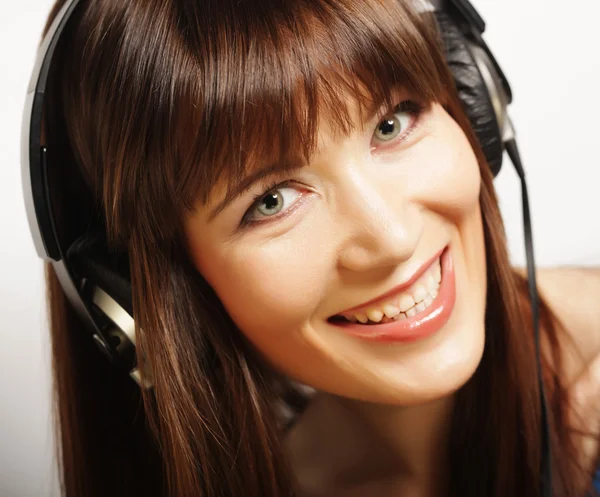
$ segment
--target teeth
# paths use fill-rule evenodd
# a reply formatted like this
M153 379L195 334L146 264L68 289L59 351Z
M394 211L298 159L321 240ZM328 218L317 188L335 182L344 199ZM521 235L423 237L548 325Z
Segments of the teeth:
M412 296L413 295L406 294L402 294L399 300L399 309L402 313L406 311L415 305L415 302Z
M429 293L426 287L421 284L417 284L413 292L413 298L416 303L422 302Z
M384 314L380 310L374 309L371 309L367 310L367 315L370 320L374 322L380 322L382 319Z
M393 305L388 304L383 307L384 315L389 318L393 318L395 317L400 313L400 309Z
M438 285L439 284L435 281L435 277L432 273L427 275L426 284L427 288L429 292L427 293L431 294L432 292L437 291Z
M439 258L432 266L411 288L399 295L393 297L379 306L370 308L352 315L342 315L350 322L365 324L370 323L385 323L397 320L403 320L413 316L423 311L433 303L434 299L438 296L441 279L441 264Z
M369 319L366 314L362 313L359 313L355 315L356 319L362 324L366 324L367 323Z

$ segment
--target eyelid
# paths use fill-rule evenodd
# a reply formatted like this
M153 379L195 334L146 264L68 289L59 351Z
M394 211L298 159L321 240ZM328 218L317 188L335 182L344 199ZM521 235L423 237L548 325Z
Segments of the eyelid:
M261 188L261 193L253 195L253 200L250 208L254 207L257 203L260 200L267 194L272 191L286 186L292 181L288 179L288 180L279 181L275 180L270 183L268 187L264 188L265 187Z
M286 213L294 210L296 205L300 202L304 194L301 194L300 196L292 206L283 212L284 214L278 214L267 219L270 220L260 221L256 221L250 220L250 215L257 206L258 202L271 191L285 188L291 185L296 185L299 187L302 185L290 179L272 183L265 189L261 189L261 193L257 195L253 195L253 200L251 204L245 212L240 223L240 228L250 227L253 225L259 225L288 215Z
M389 107L382 106L381 108L374 118L377 123L384 119L385 117L390 116L396 113L400 107L406 107L405 111L409 111L411 108L415 111L423 110L429 106L416 98L398 98L393 100L394 103Z
M404 99L387 112L378 118L377 125L388 116L392 116L398 112L406 112L411 113L413 117L411 125L406 132L395 138L386 144L372 145L370 150L379 149L386 150L404 142L419 128L424 113L427 112L429 106L416 100ZM404 105L405 109L399 109Z

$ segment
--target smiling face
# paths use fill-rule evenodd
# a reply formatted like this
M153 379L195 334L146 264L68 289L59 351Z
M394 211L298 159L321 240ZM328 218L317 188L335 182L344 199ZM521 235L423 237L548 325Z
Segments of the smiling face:
M219 211L226 190L216 187L207 205L201 204L185 221L188 247L196 267L211 286L242 333L274 368L297 381L336 395L373 402L403 405L417 404L452 393L466 382L478 365L483 351L486 277L485 254L479 198L480 174L476 157L462 129L439 104L421 105L404 93L395 108L362 122L358 109L348 104L356 129L341 137L324 121L319 125L317 149L308 162L282 176L270 175L255 182Z

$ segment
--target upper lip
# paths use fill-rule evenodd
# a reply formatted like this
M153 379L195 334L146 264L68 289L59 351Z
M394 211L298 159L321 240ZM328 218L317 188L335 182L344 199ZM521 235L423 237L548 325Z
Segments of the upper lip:
M338 315L343 314L355 313L361 311L389 298L390 297L408 288L418 280L433 263L433 262L441 256L445 248L436 253L436 254L422 264L409 279L393 288L385 293L373 299L359 305L338 313Z

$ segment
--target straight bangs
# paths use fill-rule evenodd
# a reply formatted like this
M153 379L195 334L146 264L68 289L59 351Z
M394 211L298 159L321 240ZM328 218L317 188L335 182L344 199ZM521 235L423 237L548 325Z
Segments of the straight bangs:
M64 64L59 80L66 82L60 89L68 122L84 123L67 129L81 171L103 208L110 244L125 246L135 231L151 244L168 242L182 232L181 219L218 192L227 196L242 178L263 168L279 173L309 162L316 148L319 127L325 120L334 135L345 135L384 105L391 109L400 90L424 105L448 101L452 83L447 69L434 16L416 12L410 0L146 0L86 2L78 14L77 30L66 33L61 41ZM357 108L359 123L350 112Z
M178 206L191 211L199 202L206 204L216 186L227 193L247 174L263 168L284 171L308 162L316 147L319 126L325 119L335 135L345 135L356 127L349 110L349 103L354 105L362 119L382 106L393 107L396 90L406 91L424 104L446 100L447 94L444 64L433 17L417 13L405 0L346 0L220 1L188 2L185 18L190 23L181 30L186 33L188 56L186 72L180 71L183 81L174 81L174 87L182 90L176 104L176 148L186 152L174 161L179 169L174 176Z

